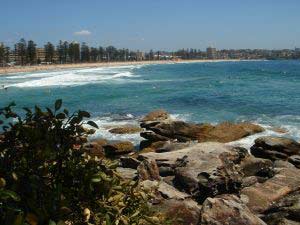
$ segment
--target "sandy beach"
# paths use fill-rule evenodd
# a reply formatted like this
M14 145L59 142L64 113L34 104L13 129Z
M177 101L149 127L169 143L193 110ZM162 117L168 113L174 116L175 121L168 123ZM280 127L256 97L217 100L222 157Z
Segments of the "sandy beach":
M118 66L135 65L156 64L168 64L181 63L212 62L233 61L241 61L239 60L181 60L177 61L169 60L159 60L155 61L135 61L129 62L131 61L125 62L107 62L89 63L67 64L60 64L44 65L24 66L2 67L0 69L0 75L25 72L43 71L54 70L60 70L72 68L85 68L106 67L114 67Z

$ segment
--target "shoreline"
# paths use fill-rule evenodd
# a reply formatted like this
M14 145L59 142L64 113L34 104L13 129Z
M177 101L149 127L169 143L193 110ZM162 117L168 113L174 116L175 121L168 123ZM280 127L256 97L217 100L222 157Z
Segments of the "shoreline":
M178 61L168 60L144 61L135 61L129 62L131 61L123 62L105 62L89 63L67 64L56 64L44 65L24 66L2 67L0 69L0 76L3 75L7 75L17 73L31 72L46 71L60 70L76 68L86 68L109 67L127 66L132 65L140 65L163 64L170 64L189 63L218 62L233 62L244 61L248 61L250 60L231 59L229 60L182 60Z

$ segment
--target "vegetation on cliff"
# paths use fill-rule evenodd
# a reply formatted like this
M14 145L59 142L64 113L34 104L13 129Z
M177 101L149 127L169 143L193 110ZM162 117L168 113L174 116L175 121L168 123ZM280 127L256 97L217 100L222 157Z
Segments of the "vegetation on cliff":
M32 110L24 107L26 113L24 119L13 111L14 103L0 110L0 125L3 131L0 137L0 224L12 224L16 225L27 224L33 225L38 224L99 224L103 225L118 224L122 225L131 224L162 224L162 216L152 213L148 203L151 198L151 193L147 193L137 182L123 180L116 172L117 163L103 159L93 158L83 152L83 144L87 141L87 137L96 131L85 127L97 128L96 123L86 120L91 116L88 112L80 111L70 114L67 109L62 109L62 100L56 100L54 110L49 109L43 110L37 106Z

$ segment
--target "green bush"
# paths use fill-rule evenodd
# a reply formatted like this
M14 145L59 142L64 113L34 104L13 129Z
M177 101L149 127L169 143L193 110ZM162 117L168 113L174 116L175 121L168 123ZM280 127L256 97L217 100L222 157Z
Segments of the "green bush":
M6 225L35 224L99 224L103 225L152 224L162 224L162 217L153 214L149 208L148 202L151 197L151 193L146 193L136 182L123 180L116 172L117 163L96 158L92 158L83 152L83 144L87 141L87 137L96 131L85 127L89 126L97 128L96 123L85 120L91 116L88 112L80 111L70 114L67 109L62 110L62 100L56 100L54 110L48 108L44 111L36 105L33 111L25 107L26 114L23 118L12 111L14 103L0 110L0 121L3 131L0 135L0 224Z

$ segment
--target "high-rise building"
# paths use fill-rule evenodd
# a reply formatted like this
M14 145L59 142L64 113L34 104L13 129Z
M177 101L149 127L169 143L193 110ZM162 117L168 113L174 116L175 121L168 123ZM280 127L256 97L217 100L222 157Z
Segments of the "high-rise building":
M207 53L207 58L210 59L216 59L217 57L217 52L216 48L208 47L206 51Z

